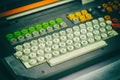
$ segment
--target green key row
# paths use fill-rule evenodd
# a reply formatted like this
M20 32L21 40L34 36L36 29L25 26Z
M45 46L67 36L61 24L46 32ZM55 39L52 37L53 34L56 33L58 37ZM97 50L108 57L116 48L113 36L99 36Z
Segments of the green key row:
M27 34L28 33L33 33L34 31L38 31L42 29L46 29L48 26L52 26L51 27L56 24L61 24L59 23L63 22L62 18L58 18L55 20L51 20L48 22L44 22L44 23L33 26L26 29L22 29L21 31L17 31L11 34L7 34L6 37L8 40L13 39L11 38L16 38L22 35L23 36Z

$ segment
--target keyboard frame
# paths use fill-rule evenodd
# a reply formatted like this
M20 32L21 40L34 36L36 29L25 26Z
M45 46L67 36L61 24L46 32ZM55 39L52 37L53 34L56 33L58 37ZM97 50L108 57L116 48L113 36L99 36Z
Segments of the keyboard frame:
M67 14L78 11L83 9L87 9L90 7L94 7L102 3L101 1L100 3L96 2L98 1L83 5L82 6L79 0L75 1L77 2L73 2L68 4L64 4L64 6L60 6L56 7L43 11L38 12L30 15L12 20L8 21L1 21L2 26L0 32L0 34L3 34L0 37L1 38L0 43L2 47L1 48L1 53L5 53L5 54L1 56L5 56L4 57L2 61L3 62L14 77L22 80L27 79L33 79L37 80L42 79L49 79L54 80L69 74L76 71L94 64L104 60L107 59L111 58L111 57L119 55L120 54L115 54L120 48L120 44L118 44L119 40L120 40L120 36L119 35L115 37L111 38L105 41L108 43L108 46L104 47L105 48L98 49L89 53L73 59L60 64L55 66L51 67L46 63L44 63L28 69L22 64L20 60L16 59L13 55L15 51L13 48L15 46L11 46L10 43L3 37L8 33L10 33L15 31L20 30L24 27L28 27L35 24L40 23L51 20L52 19L56 19L54 18L61 17L71 28L74 24L71 21L66 18ZM101 16L104 14L96 13L99 15L95 15L94 18L98 18L96 17ZM55 32L57 32L56 30ZM29 39L28 41L30 41ZM33 20L30 20L31 19ZM25 21L27 22L24 22Z

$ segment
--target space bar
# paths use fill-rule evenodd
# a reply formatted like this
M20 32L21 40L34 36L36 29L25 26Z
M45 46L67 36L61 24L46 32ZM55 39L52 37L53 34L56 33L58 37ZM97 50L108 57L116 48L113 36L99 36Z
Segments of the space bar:
M101 41L94 43L87 46L81 48L77 50L71 51L73 52L67 53L62 55L51 59L46 62L48 62L50 66L54 66L61 63L74 58L87 53L95 50L102 47L106 46L108 44L104 41Z

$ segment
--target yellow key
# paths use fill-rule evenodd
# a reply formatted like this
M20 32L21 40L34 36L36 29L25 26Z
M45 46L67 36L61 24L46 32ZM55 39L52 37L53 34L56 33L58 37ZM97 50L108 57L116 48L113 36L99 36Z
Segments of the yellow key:
M82 15L86 15L88 13L87 10L81 10Z
M106 10L109 12L113 12L113 9L111 7L107 7Z
M85 22L86 20L85 16L80 16L79 19L80 17L80 22Z
M75 12L75 15L78 19L82 14L80 12Z
M75 14L69 14L68 17L71 21L72 20L75 18Z
M101 5L104 7L102 8L107 8L108 6L109 5L105 3Z
M111 17L109 15L105 15L107 16L104 16L105 20L111 20Z
M93 19L92 15L88 13L88 14L85 15L87 20Z

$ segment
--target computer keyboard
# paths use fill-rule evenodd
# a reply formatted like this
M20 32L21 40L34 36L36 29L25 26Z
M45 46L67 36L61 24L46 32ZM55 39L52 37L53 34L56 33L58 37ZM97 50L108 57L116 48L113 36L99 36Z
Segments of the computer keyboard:
M19 45L16 45L15 48L16 51L15 54L14 54L17 59L21 60L21 62L26 66L24 67L29 68L43 63L46 62L51 66L54 66L61 63L87 53L91 51L95 50L102 47L106 46L107 44L104 40L108 39L109 38L117 35L118 34L114 29L113 31L111 24L112 26L112 21L108 20L106 21L104 18L100 17L98 19L94 19L90 21L84 22L86 23L79 24L75 26L71 27L67 27L67 28L63 30L59 30L58 32L54 32L50 34L48 34L44 36L40 37L37 39L25 42ZM61 22L59 24L63 23L61 19L60 18ZM65 27L67 26L65 23ZM41 30L38 32L40 32Z

